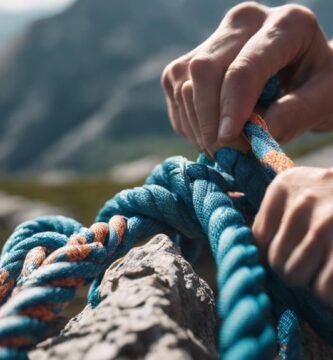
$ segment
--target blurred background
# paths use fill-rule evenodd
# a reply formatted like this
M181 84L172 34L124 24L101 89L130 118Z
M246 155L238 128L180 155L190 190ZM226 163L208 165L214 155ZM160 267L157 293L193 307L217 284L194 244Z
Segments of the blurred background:
M88 225L92 222L99 207L116 192L125 187L140 183L150 169L168 155L182 154L194 159L197 154L184 140L174 135L168 121L164 99L159 83L161 72L167 63L200 43L216 28L227 10L241 1L222 0L0 0L0 234L3 242L11 228L19 222L43 214L56 213L69 214ZM333 143L333 134L322 136L307 135L290 145L286 150L293 156L299 156ZM305 0L298 2L314 9L328 37L333 33L333 0ZM271 5L283 5L286 1L275 0L262 2Z

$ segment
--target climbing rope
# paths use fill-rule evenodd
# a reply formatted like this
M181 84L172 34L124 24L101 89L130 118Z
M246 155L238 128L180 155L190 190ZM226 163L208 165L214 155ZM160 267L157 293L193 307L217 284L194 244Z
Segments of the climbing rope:
M209 240L217 268L217 312L220 320L219 343L219 353L221 358L229 360L272 359L278 351L281 359L302 359L301 332L301 321L307 321L328 344L333 345L333 317L327 308L322 304L305 288L289 288L273 273L260 264L258 251L253 242L250 224L259 207L267 187L276 174L294 165L269 134L262 119L254 113L243 129L252 150L249 154L243 154L233 149L223 148L216 153L214 161L201 154L196 163L181 157L172 157L156 167L143 186L121 192L105 203L92 226L88 229L74 220L62 216L42 217L24 223L15 229L3 248L0 265L0 359L27 359L27 352L44 337L53 321L73 298L77 288L92 283L87 300L93 307L100 302L98 286L105 271L111 263L128 252L135 244L161 232L167 233L180 247L185 257L191 261L195 261L205 240Z

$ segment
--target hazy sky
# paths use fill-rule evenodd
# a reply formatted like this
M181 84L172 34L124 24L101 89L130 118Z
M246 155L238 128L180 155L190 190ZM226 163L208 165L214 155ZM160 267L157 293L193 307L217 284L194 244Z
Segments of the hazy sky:
M15 12L34 10L42 10L57 9L73 3L76 0L0 0L0 11L17 11Z

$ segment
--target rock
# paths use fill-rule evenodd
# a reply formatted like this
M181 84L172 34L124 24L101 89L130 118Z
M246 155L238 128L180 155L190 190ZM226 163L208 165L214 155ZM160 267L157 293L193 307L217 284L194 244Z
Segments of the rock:
M59 359L84 359L88 360L125 359L216 359L215 341L217 321L215 315L214 293L205 282L197 276L188 262L183 259L175 245L164 235L158 235L145 245L131 250L127 255L114 263L106 272L100 288L101 302L96 308L87 307L69 322L60 335L45 341L30 353L30 360Z

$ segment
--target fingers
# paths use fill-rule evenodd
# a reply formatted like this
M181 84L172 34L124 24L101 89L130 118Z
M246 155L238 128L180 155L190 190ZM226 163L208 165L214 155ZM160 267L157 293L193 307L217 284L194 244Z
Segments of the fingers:
M262 204L254 222L253 229L255 241L271 268L282 277L289 286L299 286L310 285L321 299L333 307L333 244L332 240L333 228L333 200L332 183L333 171L329 169L296 167L277 176L267 190Z
M326 251L323 251L323 246L318 246L318 241L326 242L326 235L320 236L311 230L310 230L290 255L284 266L283 276L289 285L305 285L309 284L314 280L318 273L318 270L323 266L326 255Z
M332 121L327 121L326 114L333 114L333 102L329 100L331 96L333 85L333 79L330 73L327 73L327 76L320 77L320 80L315 76L308 81L304 85L284 96L271 105L265 114L265 118L272 135L277 141L283 144L288 142L296 136L306 131L312 130L327 131L332 130ZM320 88L320 91L313 90Z
M295 279L301 283L308 280L316 267L318 263L313 261L313 268L309 267L300 277L298 270L291 267L289 261L293 254L297 253L296 249L304 243L304 239L307 236L313 215L313 210L316 205L316 198L310 193L302 193L297 195L297 190L293 191L295 186L299 186L299 169L292 169L279 175L271 184L266 193L262 204L254 222L253 230L255 241L260 249L263 256L268 262L271 268L287 281ZM306 263L302 260L303 265ZM294 192L294 196L290 195Z
M333 253L332 248L331 248L326 259L326 261L325 265L322 270L319 274L315 282L314 287L315 291L321 299L329 305L329 306L333 307Z
M266 257L266 253L275 234L278 232L285 209L288 193L286 188L274 179L274 181L267 190L264 198L254 222L252 230L253 232L255 241L259 248L263 257Z
M184 115L185 111L183 102L182 91L183 84L187 81L189 77L188 68L188 64L193 55L197 50L196 48L189 53L177 59L169 64L164 70L161 77L161 85L166 97L167 106L169 118L174 131L178 134L185 136L186 129L188 129L187 125L182 122L187 118Z
M192 128L188 115L184 101L183 97L180 101L179 99L177 104L180 118L180 122L182 127L182 133L186 138L190 140L191 143L199 149L201 148L197 145L196 138L192 129Z
M195 109L194 105L193 92L193 85L191 80L187 80L183 85L182 92L185 109L188 121L188 123L191 129L191 135L194 140L195 144L199 150L200 151L204 151L204 147L202 142L201 140L199 123Z
M221 93L220 105L221 109L219 131L218 138L221 143L227 143L235 139L240 133L243 127L244 123L248 118L253 110L260 95L266 83L270 77L289 64L294 62L305 50L309 45L307 42L311 41L311 36L307 41L304 33L310 30L306 27L314 20L309 16L310 21L304 16L302 8L296 6L294 10L288 9L288 16L283 16L283 10L276 16L269 18L257 33L253 35L243 47L236 58L229 66L224 78ZM294 27L293 21L299 21L297 30Z
M202 143L206 151L213 157L213 152L212 150L217 137L217 121L219 113L219 99L220 85L222 81L224 71L223 56L219 57L214 57L210 55L199 55L192 59L190 66L190 71L193 84L193 92L195 111L198 120L199 130L199 135Z
M220 114L220 101L221 87L224 80L224 76L229 66L246 43L258 30L262 24L266 16L266 8L260 5L253 3L251 4L247 3L244 5L240 5L236 7L227 14L216 33L212 35L208 42L202 47L201 52L194 56L190 63L190 75L193 83L194 101L195 108L199 124L201 140L207 152L212 156L215 149L219 147L217 140Z
M333 122L321 121L316 127L312 126L314 121L307 99L311 100L311 109L316 109L318 104L331 103L318 95L314 97L310 89L322 87L322 79L313 75L313 84L307 81L311 76L311 71L315 74L320 66L331 64L331 52L314 16L308 9L294 4L271 9L252 2L245 2L229 11L216 31L204 42L192 51L172 62L163 73L161 81L167 98L168 110L172 126L176 132L187 137L200 149L204 149L208 154L213 155L215 149L222 145L232 146L236 144L245 122L249 118L266 83L271 76L279 72L289 74L283 81L285 88L291 93L272 106L267 115L274 136L284 142L306 129L321 130ZM327 76L327 89L333 88L331 76ZM294 121L290 122L293 115Z
M269 247L268 258L269 263L272 269L286 279L292 281L291 275L299 281L300 281L299 274L296 270L296 272L288 267L290 257L294 255L296 247L301 243L303 243L305 237L309 229L310 221L313 209L313 199L309 197L308 199L301 199L291 202L290 200L287 205L279 228L272 240L272 241ZM312 273L311 269L308 269L308 273ZM306 281L309 276L305 276Z
M220 109L220 92L224 74L228 66L237 55L241 48L248 40L261 26L267 14L267 7L254 3L246 3L237 6L229 11L219 27L207 40L194 50L172 62L164 71L161 79L161 83L167 98L168 110L172 126L177 133L185 135L211 155L217 147L216 143ZM186 124L184 113L186 113L188 124ZM192 87L192 101L191 98L191 85ZM188 131L191 127L192 133Z

